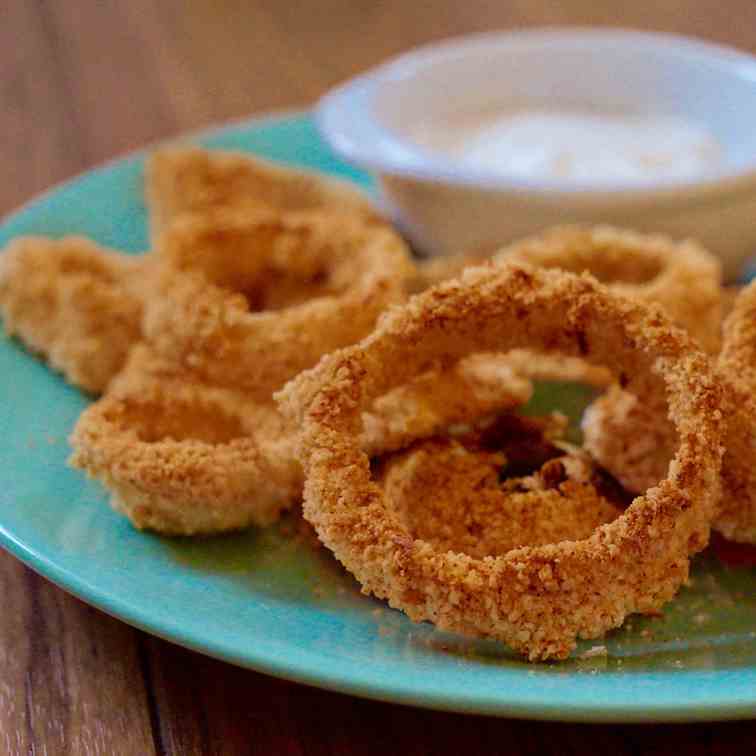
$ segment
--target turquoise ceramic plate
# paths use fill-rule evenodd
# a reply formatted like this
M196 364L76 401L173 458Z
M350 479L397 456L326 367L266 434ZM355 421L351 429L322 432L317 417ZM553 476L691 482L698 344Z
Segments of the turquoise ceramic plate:
M151 633L231 662L279 676L353 694L441 709L544 719L600 721L691 720L743 717L756 714L756 580L753 568L726 568L709 556L697 560L693 582L659 619L634 618L607 639L608 655L549 665L528 665L493 643L470 641L409 622L403 615L363 596L327 552L293 536L295 522L272 530L201 541L169 540L136 532L107 506L102 489L66 467L66 436L87 400L11 340L0 341L0 373L4 397L0 409L3 456L0 468L0 540L7 549L45 576L86 601ZM85 175L52 191L6 220L0 228L0 246L14 235L84 233L105 244L135 252L146 247L145 214L141 193L142 158L134 156ZM367 177L338 161L319 140L308 117L249 122L209 134L200 140L210 146L254 151L268 157L342 175L367 185ZM580 399L555 389L550 398Z

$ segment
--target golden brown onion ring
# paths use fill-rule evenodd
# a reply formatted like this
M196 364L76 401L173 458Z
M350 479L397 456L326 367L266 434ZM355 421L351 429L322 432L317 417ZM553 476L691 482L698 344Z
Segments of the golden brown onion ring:
M251 392L264 400L294 374L315 364L323 353L358 340L369 332L382 310L403 297L404 278L412 272L407 250L400 238L387 227L350 216L315 213L286 214L263 212L219 211L211 215L180 217L161 237L158 249L162 265L157 295L149 300L144 319L145 337L159 354L202 376L203 380Z
M190 379L171 364L157 358L142 344L133 349L126 369L114 381L110 391L81 414L71 437L73 452L70 463L101 481L111 494L111 504L139 528L180 535L223 532L253 525L270 525L282 511L298 499L301 489L301 472L293 453L294 434L272 404L255 403L239 392L211 386Z
M727 425L722 473L722 500L715 528L731 540L746 543L756 543L756 282L744 288L735 301L731 312L725 321L723 331L723 348L718 361L718 369L727 386L731 404Z
M721 392L705 357L685 333L676 328L658 311L615 296L590 278L518 266L467 269L459 281L439 285L387 314L373 334L357 345L337 351L289 383L277 396L283 411L302 425L300 455L306 475L304 513L322 540L368 592L385 599L417 621L430 620L441 628L500 639L532 659L565 658L579 637L596 637L621 624L628 613L655 611L671 598L688 576L689 556L705 546L719 488ZM460 553L442 552L414 537L388 510L382 489L372 480L369 459L360 447L361 412L380 395L420 374L435 359L451 360L482 351L505 351L516 347L563 352L609 367L630 391L644 397L666 390L670 414L680 437L679 448L667 478L631 504L621 517L597 529L589 539L513 550L501 556L479 559Z
M688 330L708 352L716 353L719 349L722 311L721 280L721 265L718 259L692 241L675 242L663 236L646 234L605 226L588 227L567 226L555 228L541 235L524 239L500 250L494 259L501 262L520 262L546 268L556 268L575 273L588 272L618 294L638 299L643 302L660 304L672 321Z
M151 282L152 259L148 256L134 257L103 248L86 238L72 236L56 240L42 237L22 237L11 241L0 257L0 310L6 332L16 336L33 351L39 353L71 383L93 393L101 393L125 363L129 349L140 337L143 298Z

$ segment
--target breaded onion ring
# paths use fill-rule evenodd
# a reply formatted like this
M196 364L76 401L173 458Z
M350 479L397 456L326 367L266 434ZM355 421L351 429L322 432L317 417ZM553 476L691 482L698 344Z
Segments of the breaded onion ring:
M0 310L6 332L17 337L33 351L39 353L71 383L93 393L103 392L111 379L124 366L129 349L141 336L142 300L150 281L152 260L149 256L134 257L103 248L86 238L72 236L56 240L42 237L21 237L11 241L0 257Z
M742 289L723 326L723 348L718 361L718 369L727 386L731 405L726 428L722 478L722 500L715 524L716 529L731 540L746 543L756 543L756 281Z
M612 501L611 483L581 450L544 437L544 428L534 419L504 415L485 431L458 437L436 437L418 442L407 449L383 459L379 480L384 489L386 506L406 527L414 539L426 541L439 551L454 551L480 558L502 555L515 548L586 538L599 526L618 517L623 509Z
M372 216L375 211L366 195L352 183L306 170L280 165L249 154L206 149L190 146L175 146L155 151L147 160L145 172L146 193L153 241L179 216L185 214L201 214L223 208L248 210L260 207L288 211L326 209Z
M145 337L158 353L215 384L241 389L265 399L293 375L315 364L323 353L358 340L370 331L382 310L403 297L403 280L412 271L405 245L388 227L351 217L319 213L283 214L220 212L207 216L183 216L161 236L158 251L162 265L157 295L148 301L144 321Z
M112 507L126 515L139 528L180 535L207 534L233 530L253 525L269 525L298 498L301 491L301 472L293 453L294 432L283 420L273 404L256 403L238 392L206 385L189 379L172 365L155 357L143 344L134 348L125 371L116 378L109 392L82 413L69 440L74 451L70 463L98 479L110 491Z
M708 352L717 353L720 343L720 326L722 314L721 265L718 259L692 241L675 242L661 235L651 235L605 226L588 227L567 226L555 228L541 235L527 238L509 245L498 252L495 259L501 262L518 262L577 273L588 272L617 293L643 302L659 304L675 323L687 329Z
M720 379L726 388L727 408L724 439L725 451L722 467L722 496L719 513L713 523L713 527L731 540L748 543L756 542L756 444L756 404L753 399L756 385L756 290L752 284L730 303L731 313L725 322L723 348L717 362ZM582 421L585 448L630 491L639 492L655 484L665 476L675 446L675 434L661 397L642 402L616 386L589 406Z
M689 556L705 546L719 488L721 393L704 355L657 310L617 297L588 277L516 266L468 269L460 280L438 286L385 315L376 331L359 344L330 354L315 368L296 377L277 395L282 409L303 427L299 453L306 474L304 512L323 542L361 583L364 591L385 599L417 621L430 619L441 628L500 639L532 659L564 658L574 646L576 637L595 637L620 624L629 613L656 610L672 597L688 576ZM667 480L634 500L625 513L584 540L517 549L500 556L480 559L459 553L443 552L414 537L387 507L382 489L372 480L369 460L360 447L361 412L378 396L422 372L434 360L459 358L474 352L503 351L513 348L539 348L571 354L610 368L632 392L644 397L666 389L670 413L681 441Z
M516 262L579 273L587 271L618 293L662 306L672 319L695 336L707 351L715 352L719 349L723 301L721 286L721 267L718 260L701 247L689 241L677 243L658 235L647 235L605 226L591 228L565 226L554 228L540 235L525 238L501 249L491 259L493 264ZM587 365L583 360L522 351L511 355L513 367L533 380L568 380L600 387L608 386L608 372L600 367ZM431 285L459 276L466 267L484 262L488 257L483 250L418 262L416 273L407 286L411 293L419 292Z

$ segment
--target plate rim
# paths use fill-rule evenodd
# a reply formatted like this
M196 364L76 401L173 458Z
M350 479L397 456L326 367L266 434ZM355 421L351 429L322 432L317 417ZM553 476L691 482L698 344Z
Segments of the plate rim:
M117 596L68 569L17 536L0 521L0 546L40 575L79 599L132 626L173 643L235 665L280 678L332 691L385 702L453 712L550 721L594 723L688 722L748 719L756 717L756 666L750 671L754 678L754 695L748 698L717 690L718 699L703 706L697 701L654 702L653 694L647 702L622 700L616 703L609 699L600 699L591 704L573 704L568 700L547 700L539 703L519 702L513 693L502 699L494 699L489 695L460 694L454 691L416 691L370 680L369 674L361 676L335 668L327 670L301 659L293 662L256 653L255 647L247 647L243 654L235 652L213 638L202 638L164 620L150 620L150 612L127 598ZM308 110L294 108L263 113L171 136L125 152L59 182L33 197L0 218L0 229L21 214L30 212L56 194L70 190L93 174L103 172L142 157L156 146L180 140L201 140L221 137L224 133L245 132L267 126L274 127L295 121L313 121ZM677 670L664 673L696 679L698 670ZM528 667L523 665L522 674L527 675Z

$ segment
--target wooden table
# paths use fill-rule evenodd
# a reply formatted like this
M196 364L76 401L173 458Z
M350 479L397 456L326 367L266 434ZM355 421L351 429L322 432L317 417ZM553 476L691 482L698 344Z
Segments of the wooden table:
M406 48L453 34L541 24L615 24L693 34L756 52L756 8L751 0L637 0L624 6L592 0L440 0L436 2L322 0L318 2L269 0L131 0L127 2L6 0L0 3L0 153L3 180L0 184L0 213L9 211L42 189L124 151L173 134L267 110L307 105L333 84ZM77 601L1 552L0 577L0 754L347 754L520 752L535 753L640 753L725 754L756 752L756 723L685 726L588 726L528 723L437 713L365 701L283 682L205 658L143 634Z

